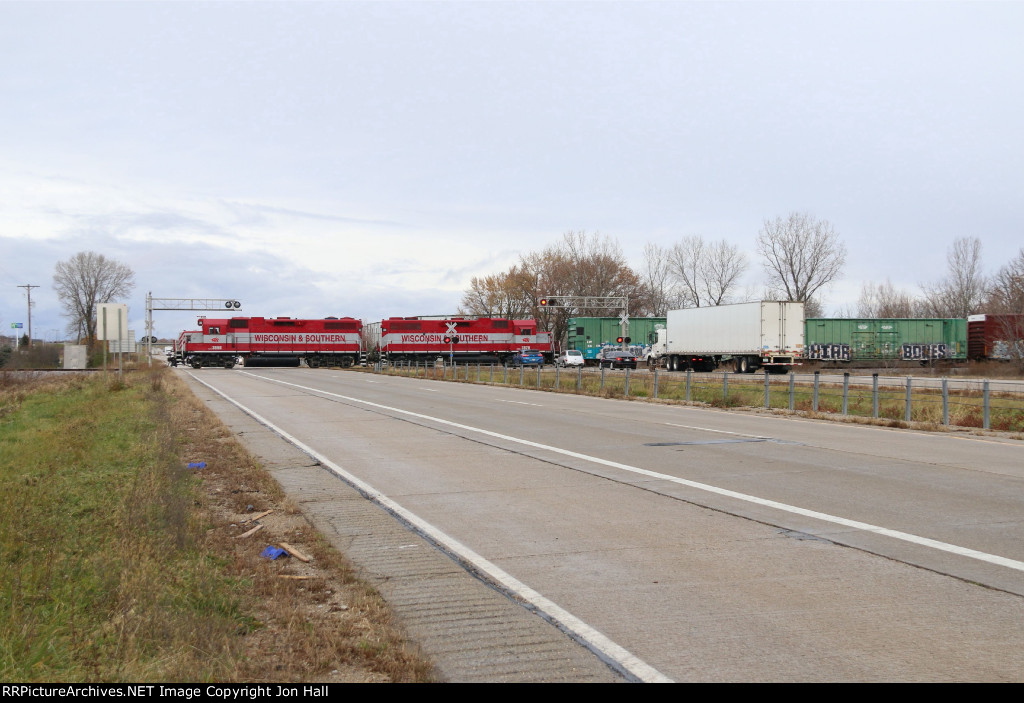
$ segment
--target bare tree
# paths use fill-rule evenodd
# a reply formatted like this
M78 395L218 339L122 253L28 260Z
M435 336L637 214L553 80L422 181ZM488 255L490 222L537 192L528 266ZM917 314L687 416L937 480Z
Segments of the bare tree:
M705 292L710 305L720 305L730 301L740 278L747 268L748 264L745 256L736 246L722 240L707 247L707 266L704 276Z
M896 288L888 278L883 284L868 282L862 285L860 296L858 301L857 316L863 318L907 318L918 317L926 314L926 309L923 301L904 291Z
M763 257L763 266L768 276L768 287L772 297L805 303L811 300L818 291L839 277L846 259L846 249L831 224L825 220L817 220L807 213L794 213L765 222L757 238L757 249Z
M804 303L804 314L805 318L819 318L824 316L825 310L823 305L817 297L812 297L802 302ZM765 299L772 299L768 295Z
M985 309L986 313L998 315L997 332L1003 344L1001 352L1007 355L1020 371L1024 371L1024 247L1016 257L1012 259L997 272L991 280Z
M98 304L112 302L115 298L127 296L134 288L134 273L127 265L114 261L94 252L80 252L67 260L56 263L53 284L68 322L67 328L70 333L86 337L90 346L96 340L96 314Z
M984 299L987 283L982 271L981 256L981 241L976 237L962 237L954 242L947 255L947 275L937 283L921 285L925 295L927 314L940 318L964 318L980 309Z
M682 305L690 307L713 306L728 302L747 266L746 258L738 248L724 240L714 243L708 243L700 236L692 235L684 238L673 247L669 254L672 274L679 284L682 295Z
M997 272L991 279L988 291L988 298L985 307L987 312L1006 314L1024 314L1024 248L1022 248L1016 257L1012 259Z
M692 235L683 238L673 246L670 253L671 271L680 286L682 297L683 307L700 307L708 302L702 299L704 286L702 285L707 247L702 237L696 235Z
M641 273L641 278L646 289L650 305L646 312L656 317L664 317L669 309L682 307L682 299L681 292L672 274L670 258L670 252L656 244L648 243L644 249L644 267ZM641 315L646 311L640 311Z

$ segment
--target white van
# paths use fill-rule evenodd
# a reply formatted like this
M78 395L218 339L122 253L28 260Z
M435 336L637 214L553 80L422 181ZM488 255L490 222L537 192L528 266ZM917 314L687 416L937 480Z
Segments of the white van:
M584 366L584 357L582 351L571 349L562 352L555 361L555 365L560 367L579 366Z

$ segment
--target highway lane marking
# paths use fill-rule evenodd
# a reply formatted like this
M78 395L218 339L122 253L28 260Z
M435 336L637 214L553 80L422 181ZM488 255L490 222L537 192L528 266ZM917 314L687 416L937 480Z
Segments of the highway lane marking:
M507 400L500 399L496 399L497 402L500 402L512 404L518 404L539 407L544 407L540 404L521 401Z
M190 372L193 378L331 470L370 499L394 514L452 554L484 573L508 592L529 603L550 622L630 678L647 683L675 683L672 679L666 676L586 623L504 571L491 562L402 506L300 440ZM252 377L372 405L376 404L246 372L241 372Z
M1016 448L1020 441L1008 439L1004 440L974 436L965 436L947 432L937 431L929 432L904 428L898 428L877 424L860 423L852 421L843 421L842 416L831 419L807 419L791 416L777 416L748 414L743 417L763 421L792 422L796 423L820 425L825 424L838 429L853 429L898 432L901 434L925 437L937 437L950 439L985 443ZM728 411L715 408L701 408L697 410L690 408L680 408L696 412L716 412L726 415L735 414ZM856 416L848 416L852 419ZM708 429L710 431L721 431Z
M471 432L551 452L584 461L648 477L666 481L769 508L883 536L1024 572L1024 562L916 535L783 503L633 466L463 424L415 412L254 374L247 374L254 377L345 400L425 420Z
M742 433L722 430L696 426L691 426L665 422L664 425L675 427L709 432L726 434L762 440L768 440L773 438L762 436Z

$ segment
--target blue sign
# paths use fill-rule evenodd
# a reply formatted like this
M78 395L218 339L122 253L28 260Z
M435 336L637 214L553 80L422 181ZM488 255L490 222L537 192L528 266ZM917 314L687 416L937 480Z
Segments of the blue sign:
M21 328L23 327L23 323L11 323L11 328Z

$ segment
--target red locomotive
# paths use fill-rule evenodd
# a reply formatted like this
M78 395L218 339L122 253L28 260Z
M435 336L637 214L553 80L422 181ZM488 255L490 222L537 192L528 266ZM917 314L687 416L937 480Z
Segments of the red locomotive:
M436 319L392 317L381 321L378 348L381 356L391 361L420 360L442 358L465 361L505 363L520 350L531 349L538 350L549 364L552 360L552 343L550 332L538 331L537 320L518 320L485 317Z
M204 318L197 320L201 330L181 332L173 360L199 368L206 366L219 366L230 369L241 359L246 366L265 365L297 365L304 360L311 369L323 365L349 367L360 359L362 322L353 318L298 319L291 318L233 317L220 319Z

